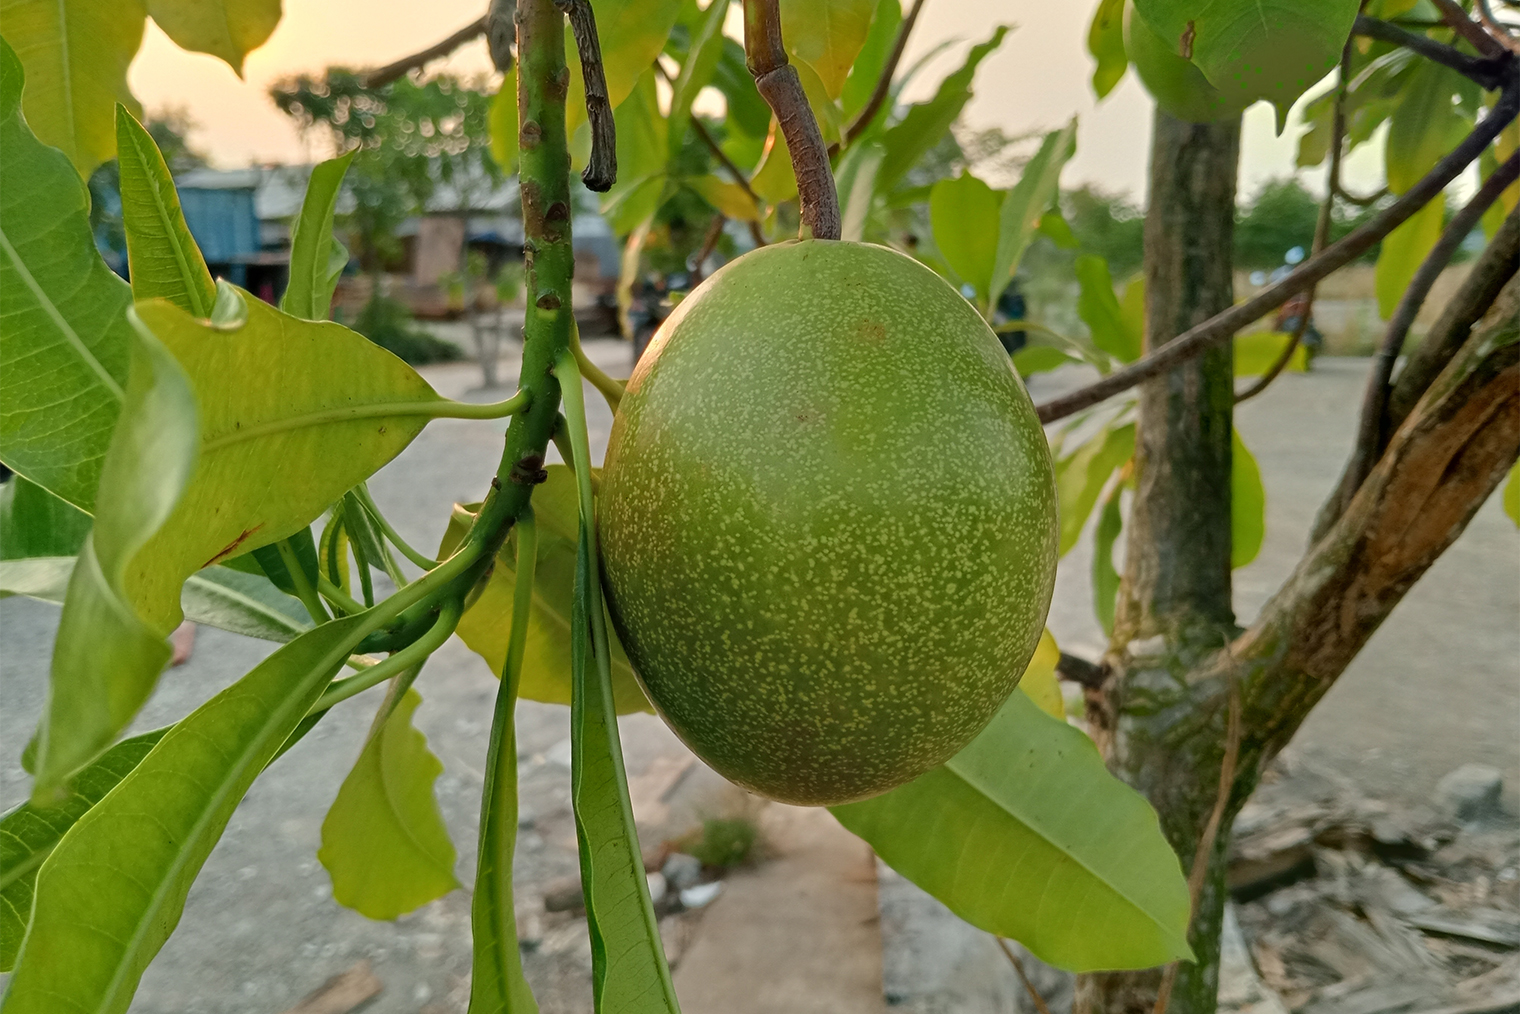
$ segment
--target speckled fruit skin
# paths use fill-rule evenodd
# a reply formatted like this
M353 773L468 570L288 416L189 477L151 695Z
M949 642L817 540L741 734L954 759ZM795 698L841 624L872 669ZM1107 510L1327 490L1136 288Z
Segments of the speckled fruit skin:
M613 427L599 491L602 544L614 623L653 704L681 738L717 771L755 792L798 805L834 804L879 794L940 764L969 743L1013 692L1041 634L1056 574L1057 514L1049 449L1028 396L992 332L968 303L922 264L884 247L846 242L795 241L766 246L725 266L682 302L659 331L628 385Z

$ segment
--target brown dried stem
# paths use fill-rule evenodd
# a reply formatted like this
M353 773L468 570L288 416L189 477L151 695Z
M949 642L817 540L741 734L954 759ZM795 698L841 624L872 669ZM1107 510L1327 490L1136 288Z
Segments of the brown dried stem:
M841 238L841 216L836 188L827 148L796 71L791 67L783 44L778 0L744 0L746 62L760 93L775 114L787 145L798 185L803 233L816 239L837 240Z
M1467 14L1455 0L1432 0L1446 24L1470 43L1480 53L1490 56L1497 56L1504 52L1504 47Z
M582 181L588 189L597 192L607 192L615 182L617 169L615 123L608 92L593 10L588 0L554 0L555 7L568 17L581 64L588 119L592 134L592 145L588 163L582 174Z

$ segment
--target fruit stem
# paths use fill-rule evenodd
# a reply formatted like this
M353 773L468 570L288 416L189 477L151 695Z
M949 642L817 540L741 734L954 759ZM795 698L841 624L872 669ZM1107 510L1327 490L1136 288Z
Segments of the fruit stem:
M783 41L779 0L743 0L746 62L759 91L776 116L790 153L801 205L802 236L836 241L841 238L840 206L826 145L796 70L789 63Z

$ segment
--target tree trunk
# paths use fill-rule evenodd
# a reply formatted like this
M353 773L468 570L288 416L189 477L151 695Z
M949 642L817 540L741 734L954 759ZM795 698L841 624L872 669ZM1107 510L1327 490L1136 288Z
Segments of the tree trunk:
M1189 866L1216 800L1226 715L1215 687L1194 687L1186 674L1235 638L1231 597L1231 453L1233 394L1233 348L1227 343L1140 387L1136 463L1137 489L1127 528L1125 573L1109 657L1111 675L1100 690L1089 692L1089 719L1111 768L1150 799L1173 846ZM1187 123L1156 111L1145 236L1146 348L1151 350L1233 304L1232 242L1240 130L1239 120L1210 124ZM1181 1014L1209 1014L1215 1009L1226 824L1197 907L1190 938L1199 961L1180 968L1170 1009ZM1157 971L1086 976L1079 982L1076 1009L1094 1014L1151 1013L1162 975Z

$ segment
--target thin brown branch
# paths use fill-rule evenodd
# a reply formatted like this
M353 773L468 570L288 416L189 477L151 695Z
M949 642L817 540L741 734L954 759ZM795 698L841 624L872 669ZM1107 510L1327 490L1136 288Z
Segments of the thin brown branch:
M914 0L913 5L900 24L892 49L867 102L858 115L846 129L844 142L846 146L853 142L869 127L890 94L892 82L919 14L924 4L924 0Z
M1337 188L1336 193L1338 198L1358 207L1369 207L1389 196L1390 192L1386 186L1369 195L1358 195L1350 192L1343 185Z
M1472 19L1455 0L1432 0L1447 25L1469 42L1478 52L1488 56L1498 56L1504 51L1502 46L1479 24Z
M1388 406L1390 431L1396 429L1411 412L1415 404L1469 338L1472 330L1494 304L1504 286L1520 271L1520 207L1509 214L1469 271L1461 287L1448 303L1444 311L1406 360L1395 379Z
M691 122L699 137L710 152L729 173L737 183L758 207L764 203L752 188L748 177L729 157L722 149L698 117L692 115Z
M1230 691L1225 745L1215 803L1196 848L1193 863L1188 880L1190 910L1195 917L1220 828L1232 793L1239 756L1242 733L1242 702L1239 682L1232 668L1230 672ZM1179 964L1172 962L1164 971L1153 1014L1165 1014L1169 1003Z
M1327 172L1327 192L1320 208L1311 247L1311 257L1320 254L1327 245L1337 193L1339 189L1346 128L1345 102L1349 86L1353 44L1349 38L1343 50L1339 67L1334 105L1330 160ZM1304 308L1285 348L1267 372L1245 390L1235 395L1237 405L1261 393L1284 371L1300 344L1311 323L1317 287L1312 286L1307 290Z
M1520 178L1520 153L1516 153L1493 173L1463 209L1455 215L1408 285L1394 313L1373 363L1364 397L1357 441L1336 496L1316 524L1322 528L1339 516L1368 475L1388 442L1387 407L1393 370L1414 320L1436 282L1461 244L1479 224L1483 215L1504 190Z
M1477 0L1476 5L1481 23L1497 43L1510 53L1520 53L1520 43L1505 25L1495 17L1489 4L1489 0Z
M995 937L999 946L1013 967L1031 1000L1035 1005L1039 1014L1051 1014L1049 1007L1028 976L1021 960L1002 937Z
M582 174L583 183L592 192L607 192L615 182L617 173L615 123L610 103L594 14L589 0L554 0L555 7L568 16L581 65L587 110L587 118L592 134L592 144L588 163Z
M723 214L716 214L713 219L704 238L703 244L696 257L690 276L690 285L693 290L703 280L703 266L714 250L727 220Z
M434 60L447 56L462 45L485 33L487 28L487 17L483 16L432 46L373 71L365 77L365 87L371 89L379 88L396 80Z
M796 71L789 63L782 40L779 0L744 0L746 62L760 93L775 114L788 148L799 193L803 234L816 239L840 240L842 226L838 197L827 148Z
M1462 142L1398 200L1361 227L1309 259L1276 284L1183 333L1140 360L1085 387L1037 406L1041 422L1048 423L1063 418L1159 375L1215 345L1230 339L1236 332L1361 256L1436 196L1478 157L1520 110L1520 91L1513 79L1491 111Z
M1503 53L1497 56L1472 57L1454 47L1438 41L1426 35L1409 31L1392 23L1360 14L1355 21L1353 35L1384 41L1400 46L1469 78L1487 90L1493 90L1502 84L1506 67L1512 60L1511 54Z
M1100 689L1104 684L1109 674L1105 666L1093 663L1077 656L1061 651L1056 667L1056 673L1059 678L1076 683L1088 689Z

